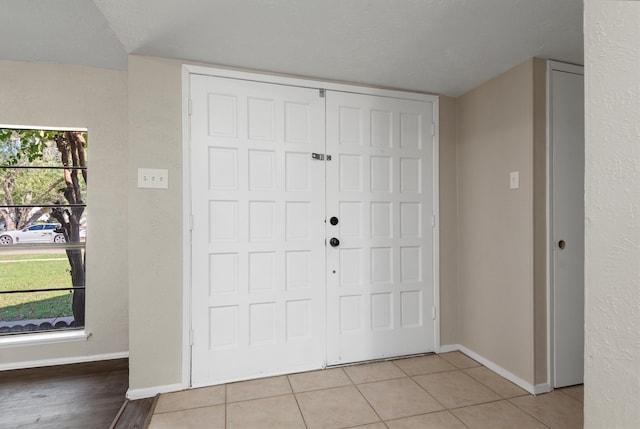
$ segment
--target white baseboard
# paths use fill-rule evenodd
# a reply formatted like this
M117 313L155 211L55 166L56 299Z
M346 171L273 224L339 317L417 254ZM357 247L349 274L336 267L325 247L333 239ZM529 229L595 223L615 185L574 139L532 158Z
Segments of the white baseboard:
M453 344L449 345L445 345L443 346L441 345L439 349L439 353L446 353L454 351L458 351L460 350L460 346L457 344Z
M542 384L538 384L534 386L534 395L536 395L550 392L553 390L550 384L551 383L544 383Z
M153 397L159 394L178 391L188 388L179 383L175 384L156 386L146 388L134 389L130 389L127 391L126 398L130 400L134 400L146 398Z
M81 363L117 359L128 358L129 354L128 352L119 352L115 353L81 356L75 356L62 358L48 359L29 361L15 362L3 364L0 364L0 371L41 367Z
M495 363L462 345L456 344L451 345L441 346L440 352L443 353L454 351L459 351L463 353L504 378L512 382L528 392L535 395L548 392L552 390L549 383L534 385L531 384Z

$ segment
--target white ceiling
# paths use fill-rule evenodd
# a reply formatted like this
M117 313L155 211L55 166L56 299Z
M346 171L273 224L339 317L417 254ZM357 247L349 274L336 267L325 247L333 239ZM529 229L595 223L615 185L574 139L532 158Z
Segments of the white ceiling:
M0 0L0 59L55 62L121 69L127 69L127 53L185 59L220 65L458 96L532 56L583 64L582 0L92 0Z

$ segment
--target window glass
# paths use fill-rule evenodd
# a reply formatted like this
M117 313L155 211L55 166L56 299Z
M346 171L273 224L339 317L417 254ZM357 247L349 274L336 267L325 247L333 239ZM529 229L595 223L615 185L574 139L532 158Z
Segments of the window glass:
M80 329L84 327L85 311L85 252L87 217L87 185L88 137L86 130L56 130L0 128L0 335L12 335L63 329Z

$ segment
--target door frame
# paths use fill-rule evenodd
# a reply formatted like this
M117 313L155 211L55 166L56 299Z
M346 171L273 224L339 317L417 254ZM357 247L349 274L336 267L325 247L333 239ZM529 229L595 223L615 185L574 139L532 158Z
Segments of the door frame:
M553 110L552 97L553 91L552 75L553 71L559 71L576 74L584 75L584 67L577 65L548 60L546 70L546 139L547 143L546 152L546 196L546 204L547 208L546 219L546 250L547 268L546 272L547 316L547 379L549 390L553 390L555 382L555 368L554 364L555 350L555 327L554 312L555 308L554 297L554 242L553 194L554 189L553 178Z
M428 102L433 103L434 142L433 147L433 213L435 220L433 227L433 294L435 310L434 325L434 349L437 354L440 350L440 312L439 231L440 227L439 210L439 96L414 92L409 92L352 84L346 84L287 76L230 69L182 64L182 90L181 94L182 108L182 251L182 265L183 269L182 284L182 385L186 388L192 387L191 372L191 341L192 337L191 280L191 176L190 153L190 81L191 75L199 75L252 81L298 87L311 88Z

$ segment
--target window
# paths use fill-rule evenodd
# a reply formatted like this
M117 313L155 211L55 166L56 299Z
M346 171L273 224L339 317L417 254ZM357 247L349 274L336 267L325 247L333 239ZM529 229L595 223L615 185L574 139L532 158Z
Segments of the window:
M85 316L86 205L87 161L87 146L88 138L86 130L68 130L0 128L0 336L66 329L83 329Z

